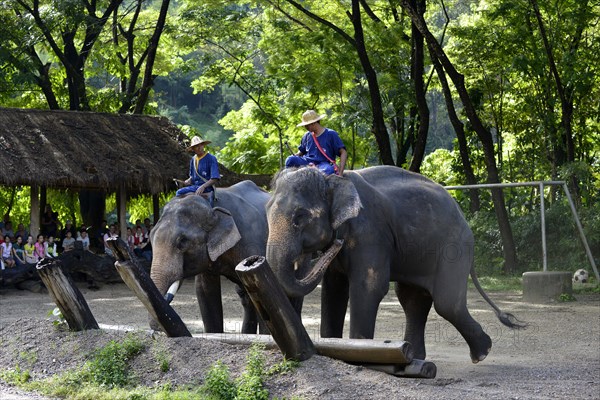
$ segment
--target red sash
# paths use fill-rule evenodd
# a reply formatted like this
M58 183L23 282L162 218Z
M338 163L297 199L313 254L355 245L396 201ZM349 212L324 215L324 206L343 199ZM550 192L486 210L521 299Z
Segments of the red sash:
M322 148L319 142L318 141L316 136L314 132L310 132L313 139L318 149L325 158L333 165L334 169L334 172L337 176L338 172L338 167L334 160L331 159Z

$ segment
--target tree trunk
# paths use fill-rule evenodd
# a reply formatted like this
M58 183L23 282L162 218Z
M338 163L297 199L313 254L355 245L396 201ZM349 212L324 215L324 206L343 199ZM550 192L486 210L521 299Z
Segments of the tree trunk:
M387 128L385 124L380 89L378 84L377 75L370 62L364 40L364 34L362 26L361 9L359 0L352 0L352 10L351 19L354 29L354 41L356 50L368 84L372 110L373 122L372 129L378 145L381 161L384 165L394 165Z
M483 125L477 114L464 84L464 76L457 71L435 38L429 30L423 18L412 6L409 0L402 0L402 5L415 25L424 36L430 51L434 53L457 89L466 113L483 147L488 175L487 183L496 183L500 181L495 158L492 135ZM516 269L517 259L513 237L504 200L502 189L492 189L492 197L495 211L503 244L504 260L504 265L503 269L505 273L510 273Z
M411 24L412 46L411 75L415 90L415 99L418 111L418 124L417 135L414 142L413 151L413 157L409 169L414 172L420 172L420 167L424 158L429 126L429 118L430 114L426 98L426 91L423 78L424 70L424 39L422 35L413 23ZM426 4L424 0L410 0L421 15L425 14Z
M467 184L473 185L477 183L470 160L468 147L464 130L464 125L460 120L456 112L448 82L443 68L439 61L433 52L429 53L441 84L449 117L457 136L459 147L459 151ZM470 198L470 211L475 212L480 210L480 200L478 190L474 189L468 191Z
M148 98L150 91L154 84L155 75L153 73L154 64L158 47L159 41L165 26L170 0L163 0L161 6L158 18L154 32L148 44L148 55L142 85L139 91L139 96L136 102L134 113L137 114L143 114Z

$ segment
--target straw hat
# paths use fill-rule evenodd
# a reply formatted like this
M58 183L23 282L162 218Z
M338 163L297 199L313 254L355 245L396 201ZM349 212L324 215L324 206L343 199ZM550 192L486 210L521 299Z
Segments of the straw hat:
M194 136L191 141L191 143L189 147L187 147L187 150L191 150L194 147L201 144L208 144L212 143L211 141L203 139L202 138L198 136Z
M312 110L308 110L302 114L302 123L298 124L297 127L302 127L321 120L322 119L326 117L326 114L320 115L317 114L316 111Z

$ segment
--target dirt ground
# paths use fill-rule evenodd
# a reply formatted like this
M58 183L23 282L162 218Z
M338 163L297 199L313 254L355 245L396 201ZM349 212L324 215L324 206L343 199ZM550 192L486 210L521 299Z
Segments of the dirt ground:
M294 373L269 378L267 385L272 397L297 397L305 399L547 399L600 399L600 295L576 295L577 301L562 303L526 304L519 293L491 293L492 299L504 310L529 323L529 329L522 331L513 331L500 324L488 304L474 290L469 293L469 309L493 340L493 348L487 359L478 364L471 364L467 346L455 329L432 310L426 330L427 359L437 364L437 377L433 379L413 379L396 377L317 355L304 362ZM0 287L0 369L14 368L17 364L23 369L30 369L35 379L82 365L91 350L125 334L127 329L135 329L148 345L148 350L137 356L130 367L138 380L149 385L202 383L204 372L219 359L229 366L235 377L243 368L248 348L194 338L169 338L149 334L145 309L124 284L111 284L93 292L82 285L81 290L102 330L75 334L60 331L53 327L46 314L55 307L47 293L40 294ZM402 339L404 316L392 290L381 305L376 330L376 339ZM185 283L172 304L192 333L202 333L202 323L191 280ZM232 285L224 280L224 305L227 331L239 333L241 309ZM317 339L319 322L319 288L305 300L303 321L311 337ZM0 382L0 399L44 399L36 394L21 392ZM161 373L157 359L159 353L169 355L169 371ZM267 362L274 365L283 359L278 351L267 351Z

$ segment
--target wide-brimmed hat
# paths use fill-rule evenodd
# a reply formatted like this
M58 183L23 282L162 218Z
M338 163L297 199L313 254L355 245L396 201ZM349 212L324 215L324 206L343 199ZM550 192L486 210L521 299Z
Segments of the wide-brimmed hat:
M302 114L302 121L301 123L296 126L298 127L302 127L321 120L322 119L326 117L326 114L319 115L313 110L308 110Z
M191 141L191 143L189 147L186 148L189 150L190 150L194 147L201 144L208 144L212 143L211 141L203 139L202 138L198 136L194 136Z

